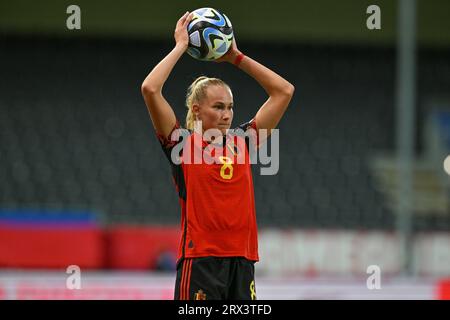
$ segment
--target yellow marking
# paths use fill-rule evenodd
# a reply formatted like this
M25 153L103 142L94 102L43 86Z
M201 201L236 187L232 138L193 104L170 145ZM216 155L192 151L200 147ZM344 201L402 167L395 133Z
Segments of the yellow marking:
M250 284L251 299L254 300L256 300L256 295L255 286L254 279Z
M220 175L223 179L228 180L229 180L232 178L233 174L233 165L232 167L233 162L231 158L222 156L219 157L219 158L222 164L223 164L220 171ZM229 171L229 174L225 173L225 171L228 167Z

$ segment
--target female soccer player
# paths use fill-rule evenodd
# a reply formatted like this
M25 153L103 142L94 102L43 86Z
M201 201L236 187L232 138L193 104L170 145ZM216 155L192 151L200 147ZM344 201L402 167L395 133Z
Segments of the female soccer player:
M208 299L256 299L254 276L254 263L258 261L256 219L252 176L249 159L249 144L235 144L233 138L229 136L233 115L233 97L229 86L220 79L203 77L197 78L188 89L186 102L187 108L186 126L190 134L182 141L195 149L188 156L195 155L198 150L205 151L214 140L203 139L202 133L209 129L220 129L223 150L231 149L227 156L217 156L212 152L213 163L189 161L182 150L179 154L182 160L178 163L174 162L171 153L178 141L174 141L172 133L180 127L173 110L161 93L163 86L173 68L188 46L187 26L192 17L187 11L177 22L174 34L176 44L173 50L160 62L156 65L143 82L141 90L157 135L163 149L171 164L173 177L179 195L182 212L181 219L182 235L179 248L175 289L175 298L184 300L193 299L201 300ZM268 98L259 109L253 119L239 126L243 130L275 129L293 96L294 86L273 71L240 52L234 40L231 49L218 61L229 63L242 70L254 78L268 94ZM246 160L243 164L236 161L238 155L244 155ZM200 130L194 130L195 121L201 121Z

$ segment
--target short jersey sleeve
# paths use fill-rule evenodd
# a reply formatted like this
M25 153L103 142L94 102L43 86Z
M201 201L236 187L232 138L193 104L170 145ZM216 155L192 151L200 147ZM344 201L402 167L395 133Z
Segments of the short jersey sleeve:
M171 153L174 146L178 144L181 140L182 136L180 130L177 129L181 129L180 126L179 122L177 119L176 123L172 129L170 134L166 137L156 132L156 135L159 142L165 154L169 161L171 161Z
M186 200L186 191L183 173L181 163L177 163L181 155L179 150L175 147L181 143L181 147L185 142L188 135L189 137L190 132L189 130L181 128L178 119L170 134L166 137L160 134L156 133L156 135L165 155L169 162L171 167L173 180L175 184L180 198ZM174 159L171 157L174 156Z
M259 137L255 119L253 117L253 119L240 125L235 129L235 133L238 135L244 136L247 148L250 152L256 151L259 145Z

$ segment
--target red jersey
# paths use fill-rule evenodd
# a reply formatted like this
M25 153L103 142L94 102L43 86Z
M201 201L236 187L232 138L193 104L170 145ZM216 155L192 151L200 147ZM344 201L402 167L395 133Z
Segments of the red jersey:
M174 163L171 158L174 148L181 140L173 141L158 135L159 140L168 159L171 164L173 178L178 192L181 209L181 224L182 232L177 259L211 256L222 257L240 256L253 261L258 261L257 228L254 195L254 191L249 152L249 143L245 137L233 134L238 129L245 131L252 128L256 134L256 123L253 119L233 130L223 138L223 147L216 149L202 138L200 134L189 131L181 143L190 145L190 151L183 149L177 152L178 165ZM179 128L178 121L174 130Z

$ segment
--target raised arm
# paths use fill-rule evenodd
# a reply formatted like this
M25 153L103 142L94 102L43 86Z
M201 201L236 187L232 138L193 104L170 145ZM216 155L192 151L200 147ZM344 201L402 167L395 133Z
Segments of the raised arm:
M173 50L161 61L156 65L142 83L141 90L154 127L157 133L163 135L164 137L168 137L176 122L176 117L172 108L162 94L162 88L173 68L179 59L187 49L189 40L187 32L187 25L192 17L187 11L178 21L176 27L174 35L176 44Z
M294 92L294 86L275 72L247 56L242 56L242 53L238 49L235 41L233 38L233 43L231 48L226 55L219 59L218 62L227 62L232 63L239 62L238 67L251 76L260 84L269 96L269 97L256 113L255 118L257 129L266 129L270 130L276 128L283 115L286 110Z

